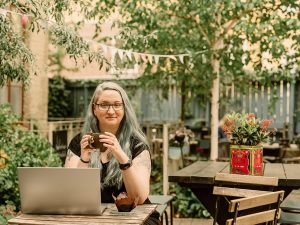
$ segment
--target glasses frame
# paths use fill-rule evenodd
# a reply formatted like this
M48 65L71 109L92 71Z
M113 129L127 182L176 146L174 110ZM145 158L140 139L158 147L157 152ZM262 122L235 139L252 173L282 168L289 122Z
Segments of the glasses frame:
M115 111L120 111L124 109L124 104L122 103L106 104L108 103L94 103L95 106L101 111L109 111L110 107L111 108ZM109 107L106 109L101 108L101 104L102 106L104 105ZM116 109L115 107L116 105L120 105L121 107L120 109Z

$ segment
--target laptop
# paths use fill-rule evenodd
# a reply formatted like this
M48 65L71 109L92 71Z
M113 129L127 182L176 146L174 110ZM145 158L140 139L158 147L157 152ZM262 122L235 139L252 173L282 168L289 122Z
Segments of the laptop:
M100 185L100 169L96 168L72 168L50 167L17 167L21 202L21 209L22 213L35 214L61 214L84 215L101 215L105 207L101 206Z

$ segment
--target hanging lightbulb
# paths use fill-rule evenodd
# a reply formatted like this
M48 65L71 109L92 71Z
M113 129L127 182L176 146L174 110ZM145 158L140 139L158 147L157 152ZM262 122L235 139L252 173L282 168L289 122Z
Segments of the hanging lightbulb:
M28 21L28 17L26 15L22 15L21 20L21 24L23 29L25 29L27 25Z

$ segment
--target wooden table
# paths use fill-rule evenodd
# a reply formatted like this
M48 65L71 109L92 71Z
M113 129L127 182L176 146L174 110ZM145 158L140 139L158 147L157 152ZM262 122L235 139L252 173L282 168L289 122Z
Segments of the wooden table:
M189 187L194 193L210 213L212 215L214 215L215 209L215 204L216 196L213 195L214 178L217 172L229 172L229 162L202 161L198 161L172 174L168 178L169 182L175 182L182 186ZM275 177L279 178L277 187L274 187L274 190L285 190L285 197L294 189L300 188L300 164L267 163L264 166L264 176Z
M143 223L155 209L157 205L153 204L149 204L139 205L134 209L130 212L118 212L116 206L113 204L108 204L103 214L98 216L96 215L40 215L26 214L22 214L8 221L8 224L20 224L51 225L57 224L72 225L77 225L81 224L88 225L94 225L98 224L107 225L114 225L112 224L118 225L122 224L127 225L125 224L139 225Z

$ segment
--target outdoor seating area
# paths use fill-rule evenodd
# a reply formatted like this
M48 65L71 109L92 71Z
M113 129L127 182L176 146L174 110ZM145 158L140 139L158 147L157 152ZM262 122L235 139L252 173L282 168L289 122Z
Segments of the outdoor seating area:
M37 0L16 0L0 2L0 224L39 225L93 225L100 224L111 225L243 225L266 224L279 225L300 224L300 25L299 20L300 0L239 0L217 1L139 0L121 1L109 0L77 1Z
M287 197L293 189L296 194L300 186L300 179L297 172L300 169L298 164L265 163L263 176L242 175L234 174L229 174L229 166L228 162L197 161L189 166L174 173L169 176L169 182L176 182L185 187L189 187L219 224L225 224L225 220L232 219L230 223L234 220L234 217L238 218L239 214L232 214L230 219L230 214L223 213L225 209L227 210L230 203L234 204L240 200L252 202L245 205L248 207L254 206L257 204L273 205L273 211L266 213L271 216L262 216L262 218L267 218L280 221L278 207L282 207L283 218L287 216L291 211L284 212L284 201L290 199ZM289 205L295 210L294 213L297 213L296 206ZM258 208L261 213L263 208ZM225 198L220 198L220 196L225 196ZM295 201L297 206L299 201ZM222 213L217 213L220 209ZM274 197L267 198L269 195ZM241 216L246 215L242 212ZM292 194L290 198L294 199ZM278 203L272 204L273 201ZM257 214L255 218L259 218ZM257 211L251 211L257 213Z

